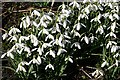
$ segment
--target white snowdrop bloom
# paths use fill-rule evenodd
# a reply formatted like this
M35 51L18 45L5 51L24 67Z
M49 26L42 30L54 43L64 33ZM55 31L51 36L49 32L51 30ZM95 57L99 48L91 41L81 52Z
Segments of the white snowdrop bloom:
M81 42L84 38L84 41L87 43L85 44L89 44L89 38L85 35L86 36L82 37Z
M26 72L26 69L23 67L21 63L19 63L18 65L18 69L17 67L16 72L21 71Z
M54 40L54 36L50 34L48 34L48 35L45 39L46 42L48 39L48 38Z
M104 33L104 30L102 26L100 26L96 31L96 33L100 32L98 33L102 34Z
M67 24L66 20L64 20L63 25L64 28L66 28Z
M23 48L19 50L17 48L17 51L20 55L24 49Z
M73 63L73 61L71 57L70 56L66 58L65 57L65 61L69 61L69 62Z
M22 32L17 28L11 28L11 30L7 33L10 35Z
M42 48L41 48L43 52L44 50L42 49L53 46L49 43L43 43Z
M54 59L55 57L55 52L51 50L50 49L49 53Z
M120 19L119 15L115 13L114 12L113 17L115 17L118 21Z
M17 37L16 36L12 36L7 40L11 39L10 42L14 41L17 42Z
M108 67L109 63L106 61L104 61L101 65L101 67L104 67L106 64Z
M120 56L120 54L118 53L117 53L112 57L116 58Z
M108 3L108 5L112 10L113 8L113 7L112 3Z
M69 62L73 63L73 61L69 56L68 61L71 61Z
M2 35L3 40L4 40L8 37L8 33L6 33Z
M24 48L25 44L24 46L24 43L15 43L15 47L18 49L19 48L20 49Z
M92 0L92 2L98 2L98 0Z
M103 72L101 70L95 69L97 70L93 72L92 75L93 76L96 78L100 76L103 76Z
M109 33L104 37L112 36L110 37L118 38L115 36L117 35L112 32L111 32Z
M75 0L68 5L74 7L72 8L77 7L80 11L80 4L78 4Z
M117 47L119 46L113 45L111 49L111 52L117 52L115 51L119 48Z
M30 48L26 46L24 46L24 51L28 52L28 54L31 53Z
M58 53L57 51L57 56L58 56L62 53L67 52L65 49L59 48Z
M99 3L98 7L102 12L103 10L103 8Z
M89 6L89 5L85 8L84 9L87 15L88 14L90 13Z
M48 30L44 28L42 31L43 31L43 34L47 34L48 35L49 34Z
M31 13L31 17L33 17L33 15L40 16L40 13L36 10L35 10Z
M116 59L116 63L115 63L118 68L118 65L119 61L117 60Z
M29 16L26 16L26 20L27 26L28 28L31 22L30 21L30 20Z
M91 0L84 0L83 3L91 2Z
M7 57L11 57L10 58L14 59L14 55L11 53L15 50L15 46L14 46L8 51L6 52L8 53L5 53L0 57L3 58L7 55Z
M54 69L54 68L52 64L48 64L45 68L46 71L49 67L50 70L50 67L53 71Z
M81 49L80 43L78 42L76 42L72 44L71 47L72 49L74 45L76 47L78 47L76 48Z
M100 23L101 23L100 18L103 16L99 13L100 14L96 17L92 19L91 20L90 22L96 21L94 22L98 21Z
M109 33L112 38L112 35L115 39L116 38L116 34L115 34L112 32Z
M111 26L110 26L112 31L114 32L115 31L116 23L117 22L113 22Z
M108 13L104 13L102 16L105 18L106 18L110 16L110 15L109 11Z
M29 63L25 61L19 62L22 63L20 64L24 66L25 65L29 65Z
M39 55L42 55L42 49L39 47L37 51L38 53L39 51Z
M34 20L33 22L32 22L35 27L38 28L40 25L40 23L37 24Z
M29 63L30 66L31 63L40 65L41 63L42 62L38 59L40 58L39 56L37 59L33 58ZM38 62L38 60L39 60L39 61Z
M76 31L74 31L74 36L78 36L80 39L81 35Z
M109 18L112 22L114 19L112 14L110 14L109 17Z
M56 30L57 32L61 32L59 26L57 22L56 24Z
M42 62L42 61L39 55L37 58L37 60L39 63L40 65Z
M37 46L38 44L38 40L36 36L32 34L29 36L31 40L31 44L32 42L34 46Z
M111 46L113 45L117 45L118 44L114 41L109 41L106 47L107 49Z
M24 36L20 36L19 40L19 44L20 43L25 40L25 41L29 40L29 37Z
M75 24L73 28L76 28L77 31L79 31L81 27L80 23L76 23L78 24Z

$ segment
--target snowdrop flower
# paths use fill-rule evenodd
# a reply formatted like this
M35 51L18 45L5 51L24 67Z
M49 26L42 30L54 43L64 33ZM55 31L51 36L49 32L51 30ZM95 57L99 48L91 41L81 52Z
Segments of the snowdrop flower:
M31 53L30 48L26 46L24 46L24 52L25 50L28 54Z
M111 53L113 52L117 52L116 51L118 48L118 46L114 45L113 45L111 49Z
M2 35L3 40L4 40L8 37L8 33L6 33Z
M117 53L112 57L116 58L120 56L120 54L118 53Z
M104 60L104 61L101 65L101 67L104 67L106 64L108 67L109 63L108 62Z
M61 32L59 26L57 22L56 24L56 30L57 32Z
M9 32L8 34L10 35L22 32L17 28L12 28Z
M114 32L109 32L111 33L108 33L105 37L111 36L112 37L116 38L116 34L112 33Z
M73 61L70 56L66 58L65 59L66 62L67 60L72 63L73 63Z
M45 71L46 70L49 68L50 70L50 67L53 71L54 69L53 65L49 64L45 67Z
M118 21L120 19L119 15L115 13L114 12L113 17L115 17Z
M54 59L55 57L55 52L51 50L50 49L49 53Z
M62 53L67 52L65 49L59 48L58 53L57 51L57 56L58 56Z
M36 60L34 57L29 63L30 66L31 63L40 65L41 63L41 59L39 55Z
M39 47L37 51L38 53L39 51L39 55L42 55L42 49Z
M8 40L11 39L10 42L14 41L17 42L17 37L15 36L10 36L12 37L8 38Z
M49 43L43 43L42 48L41 48L43 52L44 50L42 49L53 46Z
M108 13L104 13L102 16L105 18L106 18L110 16L110 15L109 11Z
M97 22L101 23L100 18L103 16L99 13L100 14L89 22L91 22L96 21L94 22L99 21Z
M74 7L72 8L77 7L80 11L80 4L78 4L75 0L68 5Z
M50 34L48 34L48 35L45 39L46 42L48 39L48 38L54 40L54 36Z
M36 10L35 10L31 13L31 17L33 17L33 15L40 16L40 13Z
M107 49L114 44L115 45L116 45L118 44L114 41L109 41L106 47Z
M85 35L81 40L82 42L83 38L86 43L87 44L89 44L89 38Z
M16 72L21 71L26 72L26 69L23 67L21 63L19 63L18 65L18 69L17 67Z
M89 0L84 0L83 3L92 2Z
M120 61L116 60L116 63L115 63L118 68L118 66L119 62Z
M97 70L93 72L92 75L93 76L96 78L100 76L103 76L103 72L101 70L95 69Z
M24 36L20 36L19 40L19 44L20 43L25 40L25 41L29 40L29 37Z
M109 17L109 18L112 22L114 20L112 14L110 14Z
M32 42L34 46L37 46L38 44L38 40L36 36L32 34L29 36L31 40L31 44Z
M20 55L24 49L23 48L19 50L17 48L17 51Z
M77 31L79 31L81 27L80 23L76 23L78 24L75 24L73 28L76 28Z
M96 31L96 33L100 32L98 33L102 34L104 33L104 30L102 26L100 26Z
M0 57L3 58L7 55L7 57L11 57L10 58L14 59L14 55L11 53L15 50L15 46L14 46L8 51L6 52L8 53L5 53Z
M75 47L78 47L76 48L81 49L80 43L78 42L76 42L72 44L71 47L72 48L75 44Z
M33 22L32 22L35 27L38 28L40 25L40 23L37 24L34 20Z
M116 23L117 22L113 22L111 26L110 26L112 31L114 32L115 31Z
M28 28L30 24L30 20L29 16L26 16L26 20L27 26Z
M73 37L78 36L80 39L81 36L77 31L73 30L71 32L73 35Z

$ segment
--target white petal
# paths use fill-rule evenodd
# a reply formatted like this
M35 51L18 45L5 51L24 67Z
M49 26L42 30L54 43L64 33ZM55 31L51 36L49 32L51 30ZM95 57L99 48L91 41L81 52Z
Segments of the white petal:
M89 44L89 39L86 35L84 38L84 39L87 44Z
M69 59L68 59L72 64L73 62L73 61L69 56Z
M103 67L108 63L106 61L102 63L101 67Z
M3 53L5 54L2 54L1 58L4 58L7 53Z
M55 54L51 49L50 52L50 56L51 54L53 58L55 58Z
M39 63L40 65L41 63L41 59L39 55L37 58L37 59Z
M6 33L2 35L3 40L5 40L8 36L8 34Z

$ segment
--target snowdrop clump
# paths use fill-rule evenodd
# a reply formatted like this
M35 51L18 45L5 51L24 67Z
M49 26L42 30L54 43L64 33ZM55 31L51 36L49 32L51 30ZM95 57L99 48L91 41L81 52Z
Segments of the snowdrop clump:
M107 70L115 66L118 67L119 65L119 58L120 56L119 51L120 47L117 44L117 36L119 24L117 22L120 18L118 14L119 10L118 8L118 4L113 2L105 3L101 1L97 3L97 0L93 0L93 2L90 1L92 0L84 0L83 3L84 5L75 1L71 2L69 5L65 5L64 3L59 7L61 11L56 14L52 12L42 12L35 10L29 15L26 16L21 19L21 22L19 27L12 27L9 31L2 35L4 41L5 40L12 44L11 48L7 50L7 52L2 55L1 58L4 58L5 56L9 57L13 61L16 66L14 66L15 70L19 74L23 72L25 77L29 78L28 74L33 74L36 79L37 72L41 71L41 70L45 71L45 74L51 73L51 75L56 76L61 76L63 73L66 67L68 62L73 63L77 58L72 56L78 51L81 50L85 49L85 45L98 45L104 49L99 52L102 54L103 61L101 61L101 68L105 68ZM92 74L95 78L99 77L98 75L104 76L103 71L96 69ZM109 58L110 58L114 61L113 62L109 62ZM90 4L85 4L88 3Z

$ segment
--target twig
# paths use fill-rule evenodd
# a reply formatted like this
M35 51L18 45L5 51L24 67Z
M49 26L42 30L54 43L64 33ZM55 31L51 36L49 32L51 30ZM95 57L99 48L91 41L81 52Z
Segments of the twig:
M83 70L83 66L80 70L91 79L92 79L92 78L88 73Z

